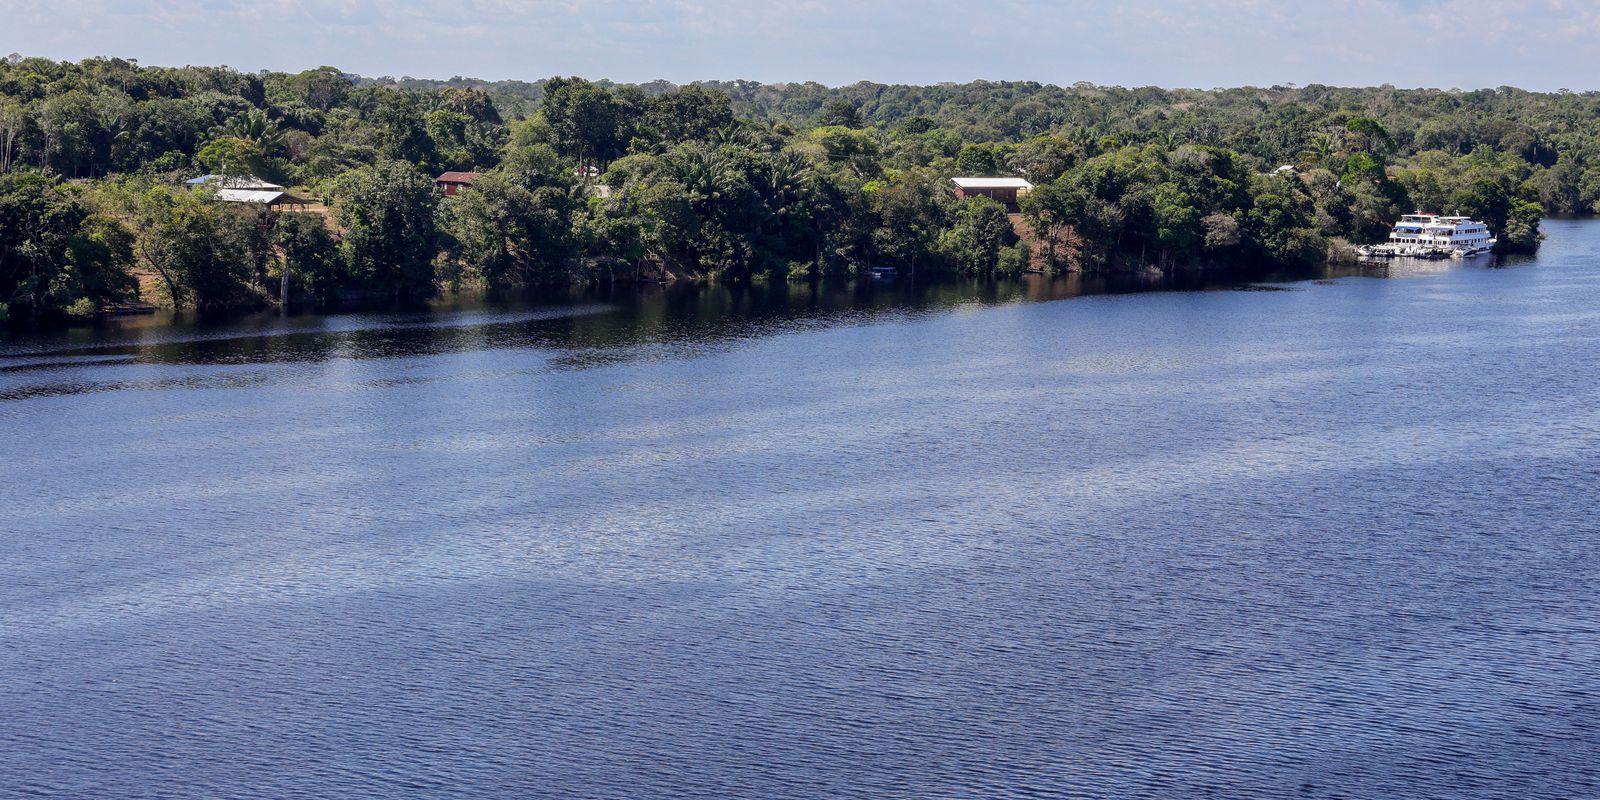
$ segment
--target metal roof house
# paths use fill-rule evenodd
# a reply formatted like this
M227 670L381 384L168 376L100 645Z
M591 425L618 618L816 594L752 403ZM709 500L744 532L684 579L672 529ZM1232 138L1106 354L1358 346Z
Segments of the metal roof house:
M453 196L457 194L463 189L471 186L477 178L481 177L481 173L473 172L449 171L440 175L436 180L436 184L442 191L445 196Z
M988 197L1009 206L1016 205L1021 197L1033 190L1034 185L1025 179L1010 177L956 177L951 179L955 187L956 196L961 199L967 199L979 196Z
M222 202L259 204L274 208L286 206L296 208L310 205L310 201L281 190L223 188L217 191L216 199Z
M183 182L191 190L203 187L215 188L215 199L221 202L258 204L273 208L285 207L300 208L311 205L311 201L289 193L281 186L250 175L226 175L208 174Z
M208 174L184 182L186 187L193 189L203 186L214 186L219 189L228 190L283 191L284 187L250 175L225 175Z

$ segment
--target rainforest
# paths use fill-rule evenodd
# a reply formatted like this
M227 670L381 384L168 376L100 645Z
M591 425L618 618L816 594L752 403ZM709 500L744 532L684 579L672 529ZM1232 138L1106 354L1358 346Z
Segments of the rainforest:
M1310 266L1350 257L1355 246L1382 240L1398 216L1418 210L1469 215L1488 223L1504 253L1535 251L1546 214L1591 215L1600 209L1600 93L1285 86L1205 90L983 82L931 86L707 83L623 85L575 78L495 82L358 76L328 66L297 72L243 72L224 67L153 67L114 57L63 62L14 55L0 63L0 314L10 326L60 325L135 304L211 309L423 299L445 291L613 281L807 281L889 267L918 279L1070 272L1134 272ZM950 180L958 176L1018 177L1034 188L1014 202L958 197ZM231 180L275 186L290 203L224 202ZM447 172L468 175L460 191L440 190Z

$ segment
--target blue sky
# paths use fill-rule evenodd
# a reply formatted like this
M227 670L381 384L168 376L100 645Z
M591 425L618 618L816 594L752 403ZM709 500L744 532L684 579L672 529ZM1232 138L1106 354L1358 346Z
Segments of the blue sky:
M1532 89L1600 89L1600 2L1561 0L1330 0L1310 3L1245 0L1093 0L781 0L775 3L722 0L246 0L0 0L0 51L70 59L102 54L136 58L147 64L226 64L243 69L297 69L326 64L369 75L533 79L561 73L626 81L746 78L767 81L934 83L978 78L1198 87L1313 83L1473 88L1511 84Z

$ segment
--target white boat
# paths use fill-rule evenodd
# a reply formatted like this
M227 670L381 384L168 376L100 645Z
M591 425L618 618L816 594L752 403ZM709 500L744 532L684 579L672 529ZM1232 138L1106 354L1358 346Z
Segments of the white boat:
M1485 224L1463 216L1449 216L1417 213L1403 216L1393 228L1385 249L1396 255L1420 255L1432 253L1444 253L1452 257L1465 257L1491 252L1497 242Z

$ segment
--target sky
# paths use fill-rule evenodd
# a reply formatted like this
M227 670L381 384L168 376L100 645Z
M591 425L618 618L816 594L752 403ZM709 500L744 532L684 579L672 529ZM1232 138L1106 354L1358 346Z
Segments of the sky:
M732 79L841 85L861 80L921 84L979 79L1201 88L1319 83L1472 89L1508 85L1538 90L1600 90L1600 1L1544 0L1277 0L921 0L435 0L0 0L0 52L67 59L113 54L149 65L224 64L237 68L296 71L325 64L369 76L468 77L532 80L559 74L628 82Z

